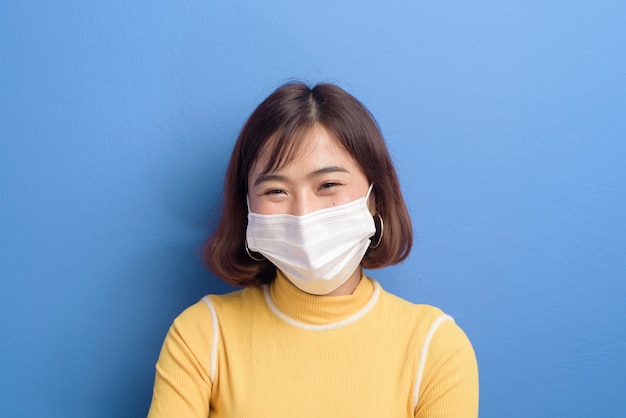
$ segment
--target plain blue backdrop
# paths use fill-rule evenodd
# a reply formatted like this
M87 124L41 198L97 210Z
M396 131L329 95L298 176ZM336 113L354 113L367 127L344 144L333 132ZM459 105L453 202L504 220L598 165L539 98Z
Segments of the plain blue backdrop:
M144 417L150 402L155 364L164 335L176 314L208 293L231 290L201 266L197 250L211 230L227 159L239 129L256 104L277 86L290 79L336 82L364 102L377 118L394 158L414 223L416 242L410 259L396 267L370 272L385 288L409 300L439 306L455 317L474 343L480 368L481 417L624 417L626 406L626 7L625 1L338 1L166 0L98 2L3 0L0 11L0 417Z

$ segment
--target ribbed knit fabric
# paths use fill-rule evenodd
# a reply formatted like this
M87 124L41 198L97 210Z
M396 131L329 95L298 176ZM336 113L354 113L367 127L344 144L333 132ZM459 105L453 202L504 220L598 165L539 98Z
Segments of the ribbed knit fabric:
M166 338L158 361L150 417L306 418L311 417L478 417L478 372L474 353L469 340L451 318L432 306L412 304L382 290L378 283L364 276L351 296L316 296L303 293L279 274L272 284L261 289L249 288L222 296L208 296L182 313L174 322Z

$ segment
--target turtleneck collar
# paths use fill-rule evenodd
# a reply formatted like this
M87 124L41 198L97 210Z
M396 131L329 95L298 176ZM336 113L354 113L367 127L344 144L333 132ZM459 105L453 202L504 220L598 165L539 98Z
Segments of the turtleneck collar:
M356 321L372 309L378 299L380 288L379 284L363 275L360 281L351 295L336 296L314 295L302 291L295 286L279 272L274 281L269 285L264 286L263 292L269 307L277 316L293 325L308 329L321 331L341 327Z

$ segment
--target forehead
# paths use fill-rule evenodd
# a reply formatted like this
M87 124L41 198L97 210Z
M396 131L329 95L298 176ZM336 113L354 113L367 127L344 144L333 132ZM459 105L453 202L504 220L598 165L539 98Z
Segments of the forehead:
M317 164L321 165L342 163L343 165L358 166L357 163L337 138L332 135L323 127L317 125L291 135L275 135L269 138L261 148L250 170L249 175L258 175L278 171L292 164Z

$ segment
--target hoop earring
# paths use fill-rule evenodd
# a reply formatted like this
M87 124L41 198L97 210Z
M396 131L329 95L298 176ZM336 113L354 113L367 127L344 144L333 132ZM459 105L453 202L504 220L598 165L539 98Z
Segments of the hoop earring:
M378 248L382 240L382 239L384 232L384 223L382 218L380 214L378 213L375 215L378 217L380 225L380 233L377 241L375 245L370 245L369 249L374 249Z
M244 243L244 247L246 252L251 259L255 261L260 262L266 260L263 258L255 258L251 253L249 250L247 243L247 239Z

